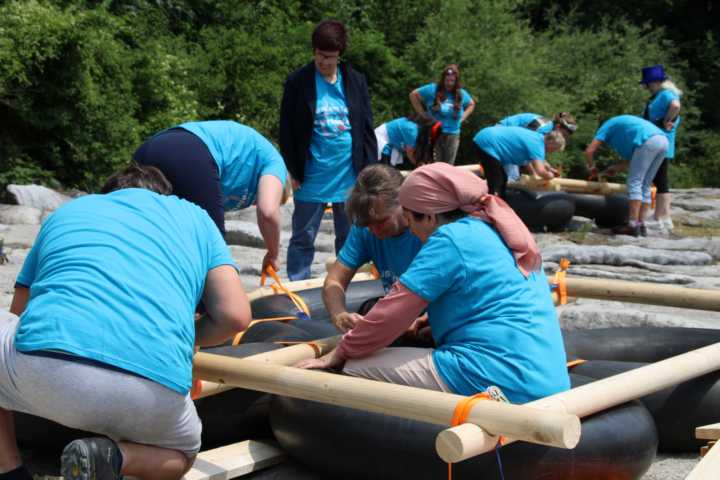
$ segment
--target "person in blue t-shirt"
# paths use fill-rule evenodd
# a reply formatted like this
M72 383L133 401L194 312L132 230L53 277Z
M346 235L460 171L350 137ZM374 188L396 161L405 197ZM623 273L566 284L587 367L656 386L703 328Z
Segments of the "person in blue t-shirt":
M45 221L17 279L11 312L20 317L0 325L0 456L0 472L14 471L17 479L31 478L21 463L13 432L11 411L29 413L74 428L106 436L75 440L65 447L61 460L64 479L179 478L190 468L200 447L201 425L190 394L194 347L220 344L248 326L251 317L249 303L226 243L206 212L190 202L168 195L171 187L158 168L134 166L110 177L101 195L86 195L63 205ZM202 299L208 315L195 322L195 309Z
M574 117L568 112L560 112L554 116L552 121L538 114L532 113L522 113L509 116L504 118L498 122L498 125L505 126L510 126L523 127L542 134L546 134L553 130L558 130L564 137L567 143L568 139L577 129L577 123ZM520 166L513 164L507 164L503 166L510 183L518 180L520 176Z
M465 395L499 390L513 403L523 403L567 390L570 386L561 332L537 245L527 228L507 204L488 192L486 182L470 172L441 162L417 168L408 176L400 190L399 200L410 229L422 242L422 248L389 293L383 298L342 337L337 348L321 358L300 362L297 366L304 368L326 368L344 365L343 372L349 375ZM409 328L418 328L417 315L425 308L435 348L386 348Z
M544 135L523 127L508 127L495 125L480 130L473 139L476 157L483 170L491 194L496 194L504 198L506 194L506 187L508 178L503 166L508 165L528 166L532 173L546 179L554 178L557 171L545 162L547 154L565 149L565 137L557 130L553 130Z
M160 169L172 185L172 194L197 204L208 213L224 237L225 233L224 215L227 210L247 208L253 204L257 205L257 223L266 245L267 251L262 263L262 272L270 265L277 270L281 225L280 207L289 197L289 182L286 189L287 172L283 159L275 147L263 136L251 127L233 121L216 120L184 123L155 135L138 148L133 158L139 165L150 165Z
M472 113L476 103L469 93L462 87L459 67L455 64L450 64L443 69L440 79L437 83L428 83L410 92L410 101L416 113L427 113L442 122L441 133L435 145L435 159L450 164L454 164L459 144L461 125Z
M642 78L640 82L650 91L651 95L643 114L643 118L658 126L664 132L668 139L668 147L665 159L659 168L653 181L657 188L656 203L654 218L661 230L672 230L673 224L670 214L671 196L669 191L668 172L669 161L675 157L675 143L676 133L681 121L679 114L681 109L680 97L683 93L667 76L662 65L642 68Z
M369 94L365 77L340 59L347 45L347 32L343 23L333 20L326 20L318 24L312 34L313 61L290 74L285 83L280 115L280 144L283 157L292 178L294 193L294 207L292 221L292 231L287 254L287 267L289 280L309 279L315 251L314 244L327 203L332 205L336 254L342 248L350 228L344 209L344 202L360 171L366 166L377 162L377 149Z
M398 118L378 126L375 130L378 148L378 160L382 163L394 166L402 165L406 156L413 167L433 162L433 146L439 131L440 123L428 115L418 113L409 116ZM433 132L437 132L434 137Z
M361 316L357 313L348 312L345 301L345 292L354 275L361 266L369 262L373 263L387 292L408 267L421 247L421 242L408 228L398 201L398 193L404 177L394 168L381 164L377 164L365 168L360 174L347 202L348 215L354 223L348 237L335 262L330 268L324 283L322 294L324 303L333 323L342 331L349 331Z
M664 159L668 148L668 140L663 131L648 121L634 115L621 115L612 118L603 123L597 131L593 140L586 149L587 166L590 172L597 172L593 156L603 143L607 143L626 161L621 164L609 167L602 175L612 175L616 172L629 166L629 173L627 179L627 187L629 202L629 224L613 228L613 233L631 235L636 237L647 234L644 220L651 203L651 188L652 180Z

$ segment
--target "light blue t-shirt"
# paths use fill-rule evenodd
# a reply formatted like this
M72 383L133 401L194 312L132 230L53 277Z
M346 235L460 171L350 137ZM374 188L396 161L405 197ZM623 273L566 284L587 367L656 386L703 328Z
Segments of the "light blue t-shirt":
M164 196L142 189L124 189L105 195L90 195L73 200L57 210L45 221L17 279L18 283L30 288L30 300L21 317L15 341L19 351L58 350L121 368L155 381L181 394L186 394L190 389L194 339L194 310L202 295L208 271L220 265L234 265L227 246L208 214L196 205L173 196Z
M636 116L630 115L621 115L612 118L603 123L596 133L594 139L607 143L624 159L630 161L634 153L635 149L641 146L651 137L657 135L664 135L663 131L648 121Z
M429 83L419 88L418 91L425 105L428 112L437 120L442 122L442 133L451 134L459 134L461 124L461 120L463 113L472 100L472 98L466 90L461 88L461 103L459 111L456 112L454 108L455 94L448 92L445 99L441 104L439 110L434 110L433 108L435 97L437 90L437 84L433 83Z
M431 235L400 280L405 287L429 302L428 312L432 334L436 344L433 359L439 374L453 392L463 395L471 395L482 391L491 385L499 386L512 403L523 403L566 390L570 387L563 342L546 276L542 271L534 272L526 279L518 269L514 257L494 228L477 218L466 217L440 227Z
M177 126L198 136L207 147L217 164L223 196L223 205L226 210L246 208L255 203L260 177L266 175L276 176L283 185L288 174L282 157L274 146L263 136L251 127L232 121L216 120L214 121L188 122Z
M521 113L506 117L499 121L498 124L504 126L511 126L528 128L531 123L536 120L544 121L545 123L534 130L544 135L553 130L554 126L554 122L548 121L541 115L534 113Z
M679 100L680 98L678 94L671 90L663 89L654 96L649 103L647 110L650 122L659 126L664 119L670 105L673 100ZM681 121L680 116L678 116L671 131L666 131L663 127L661 129L668 139L668 148L666 154L666 158L670 159L674 158L675 144L675 139L677 130Z
M545 161L545 153L544 136L537 132L521 127L492 126L483 129L478 132L473 140L476 145L503 165L513 164L521 166L529 163L533 160Z
M392 286L407 269L422 245L421 241L408 229L400 235L381 240L371 233L367 227L360 227L353 225L345 242L338 256L338 260L347 267L353 270L372 260L380 275L384 288L387 293Z
M386 123L386 128L389 140L388 146L393 149L403 151L405 147L415 147L417 142L417 138L419 130L418 124L405 117L402 117Z
M318 203L331 202L344 202L356 179L356 175L352 161L352 140L349 113L344 92L341 73L338 68L336 82L331 84L316 70L315 77L317 97L315 108L314 125L310 146L311 157L306 167L301 187L294 194L295 199L306 202Z

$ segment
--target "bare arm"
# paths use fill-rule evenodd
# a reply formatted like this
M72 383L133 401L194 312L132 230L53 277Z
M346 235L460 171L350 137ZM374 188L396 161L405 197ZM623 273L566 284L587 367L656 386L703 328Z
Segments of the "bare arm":
M472 98L466 109L465 109L461 118L461 123L464 123L467 118L472 114L475 108L476 104L476 103Z
M30 293L29 288L17 285L15 289L13 297L10 308L10 312L14 314L19 317L24 311L27 305L29 298Z
M273 175L264 175L260 177L258 189L257 204L257 218L258 226L265 242L267 252L263 260L262 267L263 272L269 264L277 271L277 263L279 250L281 223L280 207L283 191L283 186L279 179Z
M537 175L544 179L551 179L555 176L552 171L548 168L546 168L546 163L542 160L532 160L529 165L530 169Z
M332 321L339 330L345 332L353 328L356 322L361 318L360 314L348 312L345 299L345 292L356 271L347 267L336 260L329 270L324 283L322 291L322 298L328 312Z
M248 327L251 319L251 314L249 302L235 268L229 265L221 265L209 271L206 278L203 300L207 313L200 321L196 322L196 344L201 347L217 345Z
M594 139L588 146L585 151L586 159L586 163L588 170L592 171L596 170L594 163L594 155L595 153L602 143L600 140Z
M673 100L670 104L663 120L663 128L667 131L671 131L673 127L681 109L681 103L677 100Z
M420 114L425 113L425 108L423 104L422 98L420 94L418 89L414 89L409 95L410 101L415 111Z
M406 146L404 150L405 150L405 153L412 164L415 165L417 164L416 159L416 148L412 147Z

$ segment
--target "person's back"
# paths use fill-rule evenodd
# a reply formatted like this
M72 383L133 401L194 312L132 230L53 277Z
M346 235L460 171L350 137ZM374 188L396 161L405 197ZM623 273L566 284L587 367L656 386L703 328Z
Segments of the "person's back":
M474 138L474 143L481 149L504 165L509 164L523 165L527 164L532 160L545 160L545 149L543 135L523 127L492 126L482 129Z
M489 385L498 385L512 402L524 402L552 394L569 388L562 338L546 277L542 271L531 272L527 279L517 267L515 258L495 229L480 219L468 216L441 226L429 239L400 281L429 302L428 312L437 346L433 355L437 368L452 391L467 395L485 389ZM432 267L442 264L442 270Z
M612 118L603 123L596 133L595 138L599 140L607 143L614 149L626 160L630 160L635 149L643 144L646 140L655 135L661 135L665 136L664 132L650 122L642 118L632 115L621 115Z
M223 241L210 219L199 207L176 197L163 196L143 189L124 189L105 195L91 195L77 199L60 208L47 219L18 278L18 284L31 286L31 299L22 317L16 340L18 351L45 350L60 350L128 370L161 383L182 394L190 388L190 361L194 336L193 311L202 294L207 270L232 260L220 254L227 251Z

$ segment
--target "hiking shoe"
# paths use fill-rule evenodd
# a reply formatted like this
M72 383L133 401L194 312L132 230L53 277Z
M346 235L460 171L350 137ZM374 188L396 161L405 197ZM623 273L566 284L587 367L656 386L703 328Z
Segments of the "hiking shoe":
M65 480L121 480L120 470L122 462L122 455L116 443L108 438L99 437L74 440L64 448L61 458L61 473Z
M619 226L612 228L612 233L615 235L627 235L635 237L639 237L641 234L641 230L640 225L633 225L628 224Z

